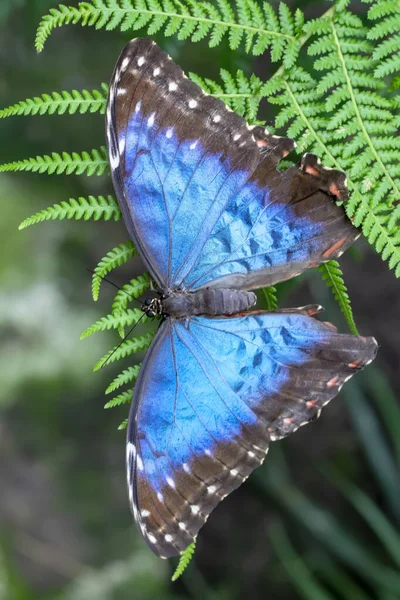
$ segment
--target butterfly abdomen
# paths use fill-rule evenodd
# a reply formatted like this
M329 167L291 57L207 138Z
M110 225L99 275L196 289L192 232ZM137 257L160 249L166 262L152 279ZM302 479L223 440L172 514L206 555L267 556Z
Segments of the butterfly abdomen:
M229 289L207 288L192 292L174 292L169 296L163 300L163 312L171 316L180 317L198 315L231 315L242 312L254 305L256 301L256 295L252 292L247 292Z

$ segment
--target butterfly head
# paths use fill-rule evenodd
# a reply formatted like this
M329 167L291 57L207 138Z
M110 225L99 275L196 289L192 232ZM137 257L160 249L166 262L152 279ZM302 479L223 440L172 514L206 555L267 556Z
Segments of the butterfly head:
M148 298L142 303L141 310L145 313L147 317L152 318L163 313L161 300L158 298Z

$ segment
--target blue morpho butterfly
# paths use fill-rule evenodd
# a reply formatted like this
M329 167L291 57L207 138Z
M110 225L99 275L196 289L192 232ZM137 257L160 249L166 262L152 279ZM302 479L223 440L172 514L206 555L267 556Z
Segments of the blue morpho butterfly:
M320 306L272 311L248 310L257 300L252 290L286 280L326 260L338 257L359 235L335 201L348 198L344 173L322 167L315 155L305 154L300 164L280 173L277 163L296 146L292 140L271 135L262 126L249 127L243 119L189 80L167 54L149 39L135 39L126 46L117 62L110 87L107 111L108 150L114 186L127 228L159 292L146 309L165 316L143 363L135 389L127 433L127 474L130 503L141 535L154 553L165 558L178 554L191 543L215 506L239 485L263 462L270 441L282 438L319 416L322 407L336 395L345 381L374 358L377 346L375 339L338 334L335 328L314 318Z

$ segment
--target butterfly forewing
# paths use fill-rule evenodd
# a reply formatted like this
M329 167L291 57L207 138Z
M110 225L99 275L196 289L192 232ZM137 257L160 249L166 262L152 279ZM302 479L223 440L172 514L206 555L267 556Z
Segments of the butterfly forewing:
M300 165L282 173L277 170L278 161L295 147L292 140L271 135L259 126L252 128L218 99L205 94L200 87L190 81L168 55L151 41L138 39L129 43L118 61L111 84L107 109L107 135L113 180L127 227L154 278L162 289L178 288L195 289L209 285L241 289L250 289L272 284L341 254L359 235L346 217L343 208L336 206L334 200L347 198L344 173L324 169L313 155L305 155Z

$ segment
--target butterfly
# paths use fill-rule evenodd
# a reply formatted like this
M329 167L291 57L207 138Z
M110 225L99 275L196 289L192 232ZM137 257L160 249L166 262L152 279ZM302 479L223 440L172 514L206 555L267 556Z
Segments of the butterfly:
M127 475L130 504L140 533L154 554L164 558L179 554L193 541L213 509L263 462L270 442L284 437L315 418L351 376L373 360L377 347L375 339L336 333L336 328L315 318L322 308L317 306L269 311L252 309L256 299L253 290L291 278L309 268L341 255L360 235L335 200L345 201L348 196L344 172L323 167L315 154L305 154L299 164L279 172L277 163L296 147L293 140L271 134L261 126L252 127L215 97L205 94L158 45L147 39L134 39L125 47L116 65L110 85L106 114L107 143L114 187L129 234L138 249L156 287L157 297L146 302L142 310L163 315L162 322L146 355L134 391L127 432Z

